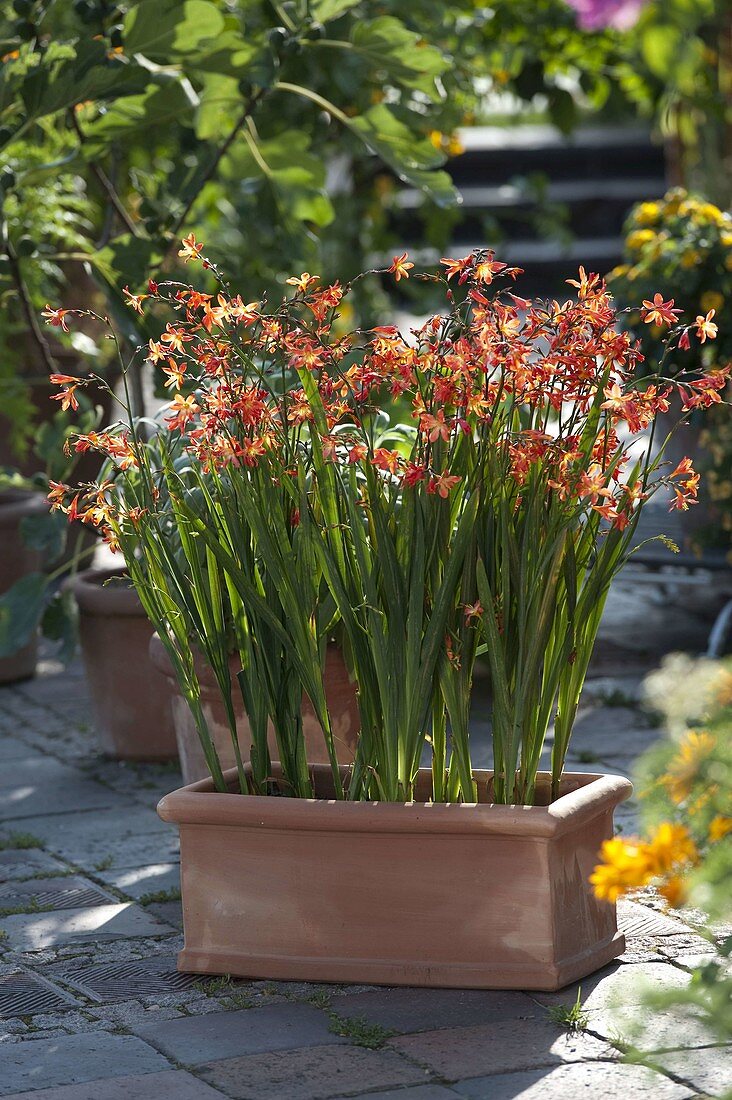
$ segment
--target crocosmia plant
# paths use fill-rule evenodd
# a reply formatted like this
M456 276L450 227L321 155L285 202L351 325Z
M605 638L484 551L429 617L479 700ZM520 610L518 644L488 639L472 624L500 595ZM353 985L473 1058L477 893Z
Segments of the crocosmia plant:
M108 543L122 552L148 613L165 644L196 721L215 786L227 787L203 714L193 656L199 650L213 670L230 718L241 792L313 797L300 715L303 692L311 699L327 747L337 798L413 800L421 764L431 761L431 797L436 801L530 803L558 795L569 740L609 585L631 552L641 508L663 488L677 509L693 505L699 480L688 459L670 469L652 429L676 385L692 405L717 402L729 370L664 379L662 360L638 375L639 350L619 327L611 298L600 278L581 269L567 301L527 301L514 291L519 272L485 252L442 261L439 273L418 275L404 254L382 276L427 279L444 298L445 310L405 333L390 323L365 331L345 331L338 314L352 286L326 283L308 272L290 279L282 302L253 301L232 293L192 235L179 253L218 282L206 292L177 282L150 282L145 293L128 295L130 307L159 321L160 335L123 364L125 380L145 359L162 370L172 400L154 427L131 419L74 440L75 450L98 449L109 459L100 484L52 487L51 504L100 528ZM340 768L323 682L325 647L337 629L356 682L361 735L354 765ZM484 653L490 665L495 772L490 782L472 766L469 714L475 660ZM674 303L657 294L642 305L644 320L667 329L669 345L715 334L680 321ZM250 721L252 744L238 745L231 695L230 654L242 668L236 677ZM540 756L550 724L554 725L551 781L536 781ZM274 769L266 737L270 721L276 733L278 766ZM47 310L53 325L69 323L69 311ZM61 392L93 382L74 378Z

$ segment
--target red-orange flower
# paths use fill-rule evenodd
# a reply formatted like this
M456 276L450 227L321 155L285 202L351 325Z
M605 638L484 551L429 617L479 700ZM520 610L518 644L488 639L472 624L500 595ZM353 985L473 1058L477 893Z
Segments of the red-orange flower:
M403 277L408 279L410 270L414 268L414 264L408 261L408 253L405 252L400 255L394 257L391 265L387 270L394 275L397 282Z
M656 293L652 301L644 300L641 312L641 317L646 323L655 324L659 326L675 324L677 317L681 315L682 310L674 308L674 299L664 302L662 294Z

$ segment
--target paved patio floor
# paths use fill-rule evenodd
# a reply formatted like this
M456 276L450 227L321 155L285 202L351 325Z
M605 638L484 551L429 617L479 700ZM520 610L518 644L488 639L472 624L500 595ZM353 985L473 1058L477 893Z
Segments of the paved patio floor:
M34 681L0 689L0 989L0 1097L42 1100L308 1100L368 1096L373 1100L550 1100L583 1097L666 1100L721 1095L732 1086L732 1047L719 1046L696 1020L665 1013L651 1017L640 1006L643 988L681 985L709 947L689 923L664 914L652 895L620 905L628 949L619 961L581 984L581 999L590 1019L586 1030L572 1035L552 1019L550 1007L575 1002L576 986L554 994L328 986L262 981L202 980L175 972L175 956L182 943L177 834L155 816L156 800L181 780L174 766L123 765L100 756L94 736L83 674L78 664L64 672L47 660ZM628 773L637 754L660 735L637 705L640 661L652 664L664 634L663 618L639 611L643 623L660 623L651 641L623 632L623 622L640 622L637 598L623 616L622 599L611 617L613 643L603 647L577 730L570 767ZM621 1062L622 1041L633 1039L651 1054L655 1069ZM698 621L675 626L692 648L701 635ZM633 829L635 808L631 802L619 809L619 828ZM487 727L478 709L475 736L487 743Z

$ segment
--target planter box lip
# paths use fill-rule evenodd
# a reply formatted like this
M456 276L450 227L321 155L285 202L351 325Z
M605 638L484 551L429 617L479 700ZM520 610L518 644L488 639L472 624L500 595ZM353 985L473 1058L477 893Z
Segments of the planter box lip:
M630 797L634 786L623 776L580 772L565 772L563 781L571 783L570 789L548 806L512 806L489 803L442 804L427 802L398 803L325 799L302 799L215 792L211 777L172 792L158 803L158 813L163 820L180 825L221 826L288 831L440 834L444 833L497 834L554 839ZM236 768L224 773L228 783L236 780ZM480 769L475 775L486 781L493 773ZM330 770L327 765L312 765L326 775ZM546 778L549 773L539 772L540 777ZM419 769L428 776L430 769Z
M20 519L25 516L48 511L48 504L44 495L34 490L18 489L9 489L0 491L0 527L16 523Z
M111 586L105 587L104 582L110 579L127 575L126 565L122 561L119 567L91 568L76 573L69 577L66 583L73 594L82 612L87 614L109 616L123 616L145 618L145 613L136 591L132 586Z

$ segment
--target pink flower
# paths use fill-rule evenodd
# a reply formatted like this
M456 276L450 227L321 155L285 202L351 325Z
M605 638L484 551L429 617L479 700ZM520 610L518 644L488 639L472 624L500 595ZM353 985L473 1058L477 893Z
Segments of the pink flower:
M595 31L610 27L617 30L626 30L634 26L645 3L645 0L566 0L577 14L577 21L580 28L586 31Z

